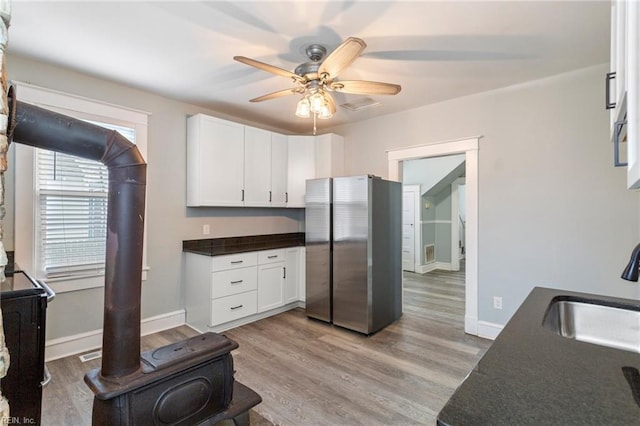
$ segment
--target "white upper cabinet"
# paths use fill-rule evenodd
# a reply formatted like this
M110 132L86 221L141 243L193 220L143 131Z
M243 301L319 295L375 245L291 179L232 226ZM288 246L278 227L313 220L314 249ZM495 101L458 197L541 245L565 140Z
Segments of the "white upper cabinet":
M245 126L244 176L244 206L268 206L270 202L271 182L271 132L247 126Z
M301 208L305 207L305 194L306 180L315 178L315 138L312 136L288 136L288 168L287 191L287 207L292 207Z
M627 166L627 185L629 189L640 188L640 33L639 29L640 21L640 6L639 1L613 0L611 18L611 70L606 79L607 107L610 111L611 129L611 134L614 146L615 166Z
M288 199L287 207L305 207L305 200L306 180L315 178L344 176L344 137L334 134L325 134L317 136L289 136L289 158Z
M640 187L640 27L640 3L637 1L628 1L626 15L627 19L626 24L627 38L625 47L626 53L626 83L627 131L626 135L628 147L628 187L636 189Z
M344 176L344 137L330 133L321 135L315 137L315 178Z
M611 131L613 136L614 126L615 122L624 118L623 110L626 100L626 53L625 49L626 45L626 1L613 0L611 4L611 27L610 72L607 77L607 96L606 103L608 109L611 109L610 120L611 118Z
M202 114L198 114L189 118L187 122L187 206L242 206L244 163L244 126L239 124L207 116Z
M344 141L341 135L329 134L314 136L288 136L200 114L188 118L187 134L187 206L231 206L304 208L306 179L344 175Z
M270 205L273 207L285 207L288 197L287 193L288 175L288 138L284 135L276 133L271 133L271 200Z

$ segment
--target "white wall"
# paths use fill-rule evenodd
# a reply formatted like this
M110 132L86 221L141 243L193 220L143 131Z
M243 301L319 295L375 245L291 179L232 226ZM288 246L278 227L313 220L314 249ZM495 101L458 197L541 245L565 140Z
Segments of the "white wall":
M150 112L148 135L147 221L148 239L148 280L143 283L142 316L146 318L183 309L183 269L182 240L189 239L292 232L300 232L303 215L302 209L215 208L186 208L186 116L201 112L232 119L195 106L171 100L152 94L13 55L8 55L7 62L9 78L65 92ZM47 322L47 339L55 339L102 328L103 289L99 288L68 293L59 294L49 307ZM204 237L202 233L202 224L210 224L211 235Z
M534 286L545 286L640 299L640 285L621 280L619 276L639 235L639 193L626 190L625 170L612 167L612 150L608 130L609 116L603 107L605 64L525 84L448 101L332 130L345 136L345 170L348 175L369 173L388 176L386 150L481 135L479 154L479 320L504 325ZM504 310L494 310L491 303L493 295L503 297Z
M439 157L404 161L402 167L403 176L402 180L404 184L419 184L421 188L421 194L427 192L437 184L453 170L465 161L465 154Z

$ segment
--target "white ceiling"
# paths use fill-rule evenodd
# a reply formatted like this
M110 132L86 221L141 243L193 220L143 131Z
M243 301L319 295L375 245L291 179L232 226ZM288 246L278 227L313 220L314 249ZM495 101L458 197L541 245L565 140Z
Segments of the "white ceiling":
M306 60L303 49L310 43L324 44L330 52L348 36L362 37L368 45L363 54L338 79L363 79L401 84L402 90L398 95L372 97L383 104L357 113L339 107L333 118L319 124L319 129L361 120L605 62L609 59L610 6L608 1L518 1L351 1L131 2L38 2L14 0L8 51L198 105L289 132L309 133L311 121L293 116L298 95L250 104L249 99L268 93L292 87L291 81L234 61L232 56L241 55L290 70ZM357 101L361 95L336 94L337 104Z

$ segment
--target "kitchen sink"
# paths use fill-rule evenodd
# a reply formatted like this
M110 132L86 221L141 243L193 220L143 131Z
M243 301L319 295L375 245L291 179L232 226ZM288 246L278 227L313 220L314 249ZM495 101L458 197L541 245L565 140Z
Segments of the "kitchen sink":
M551 301L543 320L543 326L559 335L567 338L598 345L634 352L640 354L640 306L629 305L568 296L558 296Z

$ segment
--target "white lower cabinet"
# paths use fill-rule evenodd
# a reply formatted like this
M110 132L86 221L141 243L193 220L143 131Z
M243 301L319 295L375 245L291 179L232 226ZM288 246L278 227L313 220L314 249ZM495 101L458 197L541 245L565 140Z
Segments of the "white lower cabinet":
M257 291L248 291L250 292L241 293L212 300L211 305L211 326L222 324L231 321L253 314L257 313Z
M220 256L210 256L186 252L185 295L185 304L187 324L202 332L211 330L217 331L262 318L269 315L269 311L274 310L274 314L291 307L299 300L299 293L301 273L304 269L304 247L293 247L284 249L267 250Z
M297 247L292 248L285 249L285 263L284 286L284 303L287 304L300 300L299 295L299 285L300 269L301 251L304 248Z
M258 292L258 312L264 312L279 307L283 305L284 271L284 262L278 262L259 266L258 269L258 279L259 283Z

